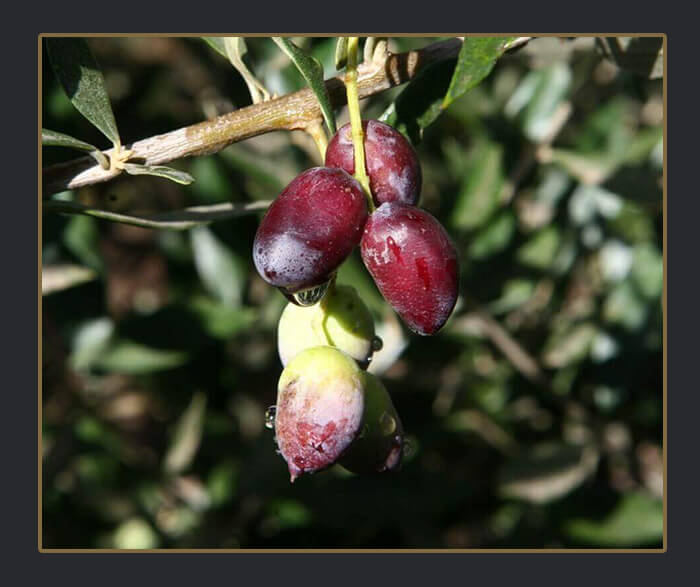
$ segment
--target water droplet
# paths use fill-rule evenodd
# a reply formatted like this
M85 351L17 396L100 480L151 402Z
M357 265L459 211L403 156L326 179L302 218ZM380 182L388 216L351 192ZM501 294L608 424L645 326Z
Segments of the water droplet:
M392 415L385 411L381 416L379 422L381 431L384 436L389 436L387 435L393 434L396 429L396 419Z
M279 289L287 299L296 305L305 307L314 305L322 299L328 290L331 280L324 283L323 284L297 292L291 293L283 288Z
M276 405L272 405L267 408L264 416L265 422L265 427L272 430L275 426L276 412L277 408Z
M383 341L379 336L375 336L372 340L371 347L374 352L380 351L383 347Z

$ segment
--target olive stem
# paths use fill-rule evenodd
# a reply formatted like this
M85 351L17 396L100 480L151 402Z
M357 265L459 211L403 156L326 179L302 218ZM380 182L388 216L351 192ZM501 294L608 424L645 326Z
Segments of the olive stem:
M358 37L349 37L347 51L347 61L345 81L354 152L355 171L354 176L362 186L368 199L368 205L371 213L375 210L365 165L364 138L357 85Z
M305 130L313 139L320 153L321 161L325 161L325 157L328 141L326 133L321 122L319 121L307 126Z

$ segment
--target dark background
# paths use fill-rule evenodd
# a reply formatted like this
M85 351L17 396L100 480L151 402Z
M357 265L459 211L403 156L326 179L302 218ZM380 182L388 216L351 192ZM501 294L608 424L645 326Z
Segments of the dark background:
M341 270L340 281L356 285L381 326L386 347L375 360L413 446L401 472L384 477L352 477L337 468L291 484L263 421L265 408L273 403L280 366L275 349L275 326L285 300L257 277L249 250L259 218L251 215L187 233L159 233L77 217L43 216L43 267L70 263L92 268L95 279L43 298L43 547L327 548L652 547L661 545L663 476L662 449L662 80L610 64L592 40L539 39L502 59L484 83L452 105L427 131L417 147L425 175L421 205L443 221L461 250L463 296L452 319L436 338L420 338L402 329L356 257ZM229 64L198 39L91 39L106 78L122 139L126 143L183 126L248 103L245 85ZM269 199L300 171L317 163L311 142L301 133L276 133L237 144L217 155L176 163L195 177L196 183L184 188L161 179L131 178L60 196L118 211L145 212L209 203ZM68 103L44 59L42 125L106 147L105 140ZM252 68L274 93L282 94L303 87L303 81L269 39L249 41ZM395 89L363 103L364 117L378 117L401 90ZM333 75L331 39L304 40ZM395 51L422 46L435 39L394 39ZM59 149L44 149L44 164L73 156ZM215 273L206 272L202 259L218 259ZM557 129L557 116L569 110L568 120Z

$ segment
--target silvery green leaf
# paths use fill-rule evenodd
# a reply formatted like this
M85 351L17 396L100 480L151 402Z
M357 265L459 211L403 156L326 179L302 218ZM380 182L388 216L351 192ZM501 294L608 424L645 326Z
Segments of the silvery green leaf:
M150 175L165 178L183 185L188 185L194 182L194 178L188 173L165 166L145 165L130 163L126 163L124 166L125 171L131 175Z
M241 301L246 274L245 268L235 254L206 227L196 227L190 234L196 268L206 289L224 304L230 307L238 307Z
M302 75L318 99L327 127L331 134L335 134L336 130L335 120L335 116L327 89L325 85L323 66L318 60L304 52L287 38L283 37L272 37L276 44L288 55Z
M336 43L335 54L335 58L334 58L336 70L340 70L346 66L347 60L347 51L348 37L339 37Z
M114 144L121 143L116 123L105 85L103 76L86 40L82 38L64 38L52 37L46 39L48 56L54 71L64 90L75 107L95 126L109 138Z
M270 95L264 86L252 73L243 61L243 57L247 52L247 47L243 37L223 37L222 40L226 56L234 67L242 76L249 90L253 103L258 103L269 99Z
M86 282L96 278L97 274L93 269L79 265L69 264L62 264L60 265L44 265L41 272L42 282L42 295L46 295L72 287Z
M163 465L165 471L171 474L177 474L182 472L192 463L200 444L203 430L204 418L206 411L206 396L201 392L196 392L189 405L180 417L176 425L171 444L166 454Z
M55 131L42 128L42 145L47 146L56 146L72 148L87 152L96 159L103 169L109 169L109 162L106 156L96 147L90 144L65 134Z
M224 37L201 37L206 43L221 55L226 58L228 57L224 43Z

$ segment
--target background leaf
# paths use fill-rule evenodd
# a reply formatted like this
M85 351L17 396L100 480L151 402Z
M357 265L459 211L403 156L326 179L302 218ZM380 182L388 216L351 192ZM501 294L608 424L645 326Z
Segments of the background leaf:
M195 265L199 275L206 288L225 305L236 308L240 305L245 278L245 269L235 255L206 227L197 227L190 232L191 243L193 248Z
M566 524L565 530L568 535L580 542L589 545L593 544L604 547L627 547L640 546L650 543L656 543L663 535L663 500L638 492L623 496L613 511L606 517L600 520L590 519L573 519Z
M119 134L102 73L92 53L86 40L82 38L67 38L51 37L46 39L48 55L55 73L71 101L78 110L109 139L115 144L120 142Z

